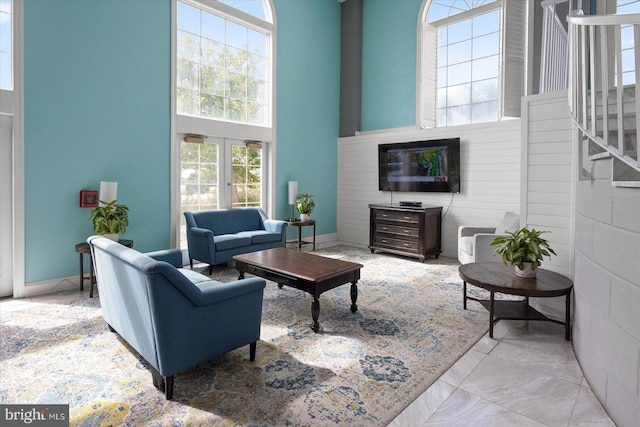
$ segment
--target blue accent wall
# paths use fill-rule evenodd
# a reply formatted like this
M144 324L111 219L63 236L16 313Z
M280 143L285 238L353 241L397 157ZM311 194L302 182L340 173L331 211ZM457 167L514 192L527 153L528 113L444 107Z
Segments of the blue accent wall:
M24 4L25 212L25 279L29 282L77 274L77 256L73 248L93 233L88 210L79 207L79 190L98 189L101 180L118 182L118 201L130 207L130 226L124 237L134 240L135 247L143 251L169 246L170 196L170 1L124 1L116 0L82 1L69 0L41 1L26 0Z
M288 218L291 214L291 208L288 204L288 180L299 181L299 193L312 194L317 205L311 217L317 220L317 234L335 233L337 228L337 141L339 130L340 16L340 3L334 0L306 1L274 0L277 20L277 97L276 114L277 166L276 171L277 217Z
M423 0L405 0L399 1L377 0L364 0L363 6L362 86L361 126L363 131L412 126L416 125L416 60L418 15Z
M25 247L25 279L27 283L78 275L78 256L73 246L93 234L88 210L79 207L79 191L85 189L98 190L101 180L118 182L118 200L130 207L130 226L123 237L134 240L134 249L149 251L168 247L170 240L170 149L171 133L170 124L171 0L24 0ZM318 221L318 234L335 233L337 204L337 150L339 95L340 4L334 0L295 1L274 0L277 24L276 212L278 218L289 218L291 208L287 203L287 181L298 180L300 191L314 194L317 206L312 216Z

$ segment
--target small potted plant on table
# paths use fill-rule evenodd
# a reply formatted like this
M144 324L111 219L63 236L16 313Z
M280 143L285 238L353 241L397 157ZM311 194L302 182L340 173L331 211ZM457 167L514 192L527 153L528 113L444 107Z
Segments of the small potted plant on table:
M124 234L129 223L128 218L128 206L121 204L117 204L117 199L107 203L101 201L101 206L96 207L91 210L91 214L89 218L92 222L95 233L118 242L120 233Z
M541 264L543 256L551 257L551 254L556 255L546 239L542 238L540 235L549 231L540 231L524 227L514 233L506 231L507 236L501 236L494 239L491 245L496 246L495 252L501 256L505 265L513 265L517 276L530 278L536 276L537 269Z
M303 222L307 222L310 220L310 216L312 212L315 207L315 203L313 199L312 200L312 195L304 193L297 196L296 202L296 206L301 215L300 216L300 220Z

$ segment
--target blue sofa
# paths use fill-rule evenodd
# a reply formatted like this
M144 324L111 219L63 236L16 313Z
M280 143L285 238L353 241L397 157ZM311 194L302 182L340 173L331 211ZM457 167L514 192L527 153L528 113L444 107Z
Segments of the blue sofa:
M286 234L287 222L280 220L269 220L261 208L235 208L230 209L184 212L186 223L186 230L190 263L192 269L194 259L209 264L209 275L214 265L230 262L235 255L286 246Z
M103 237L93 236L88 239L91 248L102 314L111 331L117 332L150 366L154 385L166 394L166 400L172 399L174 375L242 346L250 344L250 361L255 360L256 344L260 336L263 296L265 280L258 278L251 278L225 283L216 282L194 271L175 268L182 266L182 254L180 250L169 250L143 254Z

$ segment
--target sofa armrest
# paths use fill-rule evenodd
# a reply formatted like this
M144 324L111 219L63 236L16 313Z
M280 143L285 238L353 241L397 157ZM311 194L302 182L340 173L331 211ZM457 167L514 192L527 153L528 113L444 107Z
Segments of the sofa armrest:
M224 283L211 280L206 276L194 273L188 270L189 274L177 269L165 262L152 262L144 267L145 274L159 274L163 276L182 294L195 306L200 307L216 303L260 290L266 286L266 280L255 277Z
M198 301L193 302L197 306L204 306L217 303L250 293L260 291L266 287L266 282L263 278L253 277L224 283L213 281L202 282L197 285L201 292L201 296Z
M197 227L192 227L188 229L190 230L189 231L193 236L198 237L202 237L209 238L209 237L213 238L213 233L211 230L203 228Z
M164 261L178 268L182 268L184 264L183 263L182 249L168 249L166 250L162 250L145 253L148 256L158 261Z
M266 219L268 220L264 220L264 224L265 230L270 232L277 233L284 233L284 231L287 225L286 221L280 220Z
M464 226L458 226L458 237L465 237L472 236L478 233L495 233L495 228L486 227Z

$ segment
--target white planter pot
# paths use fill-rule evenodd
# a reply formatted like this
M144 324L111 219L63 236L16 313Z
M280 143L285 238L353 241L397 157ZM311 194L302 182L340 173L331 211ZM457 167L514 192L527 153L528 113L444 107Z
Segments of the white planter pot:
M102 236L108 239L112 240L116 242L119 242L119 234L115 233L116 234L105 234Z
M310 221L311 218L309 214L300 214L300 218L301 222L306 222Z
M537 272L537 268L533 268L533 263L529 262L524 262L523 265L523 269L520 269L516 264L514 267L516 276L526 278L531 278L536 277Z

